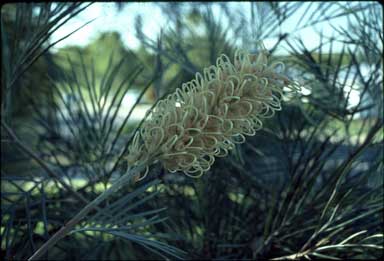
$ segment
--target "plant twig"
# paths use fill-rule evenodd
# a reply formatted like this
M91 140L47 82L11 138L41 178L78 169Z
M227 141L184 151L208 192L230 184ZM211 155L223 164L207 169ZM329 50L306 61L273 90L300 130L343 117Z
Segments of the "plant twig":
M88 204L75 216L69 221L57 232L45 243L27 260L38 260L53 246L61 239L67 235L71 231L73 227L81 221L91 210L95 208L110 195L118 190L121 186L125 184L137 173L141 171L146 167L145 163L129 171L114 182L112 186L101 194Z

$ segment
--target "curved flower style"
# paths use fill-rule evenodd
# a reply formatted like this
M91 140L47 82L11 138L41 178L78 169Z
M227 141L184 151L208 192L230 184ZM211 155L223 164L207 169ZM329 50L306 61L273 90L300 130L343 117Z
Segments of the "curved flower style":
M172 94L165 99L160 101L143 124L140 131L135 134L133 141L129 148L128 162L131 166L143 161L149 164L155 161L160 160L165 168L171 172L182 171L187 175L193 177L199 177L211 167L216 157L223 157L238 143L243 143L246 136L251 136L262 127L262 119L272 117L276 111L281 110L281 100L283 96L283 87L292 93L297 93L299 86L280 73L275 70L280 64L284 69L284 65L280 62L268 65L267 52L264 50L257 55L251 55L244 51L236 50L233 65L227 55L221 55L217 60L216 65L204 69L203 75L197 73L195 79L184 84Z

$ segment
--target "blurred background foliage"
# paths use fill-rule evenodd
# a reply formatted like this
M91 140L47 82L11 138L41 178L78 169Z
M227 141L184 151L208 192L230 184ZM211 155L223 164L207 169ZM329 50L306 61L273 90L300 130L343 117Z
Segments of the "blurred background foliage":
M378 259L383 256L383 47L382 6L374 2L319 2L315 3L285 2L245 2L249 16L231 9L227 3L180 3L162 2L156 4L168 20L168 26L162 29L156 40L143 33L143 16L136 16L134 24L127 24L135 33L140 42L139 48L130 50L124 44L118 31L103 32L85 46L70 45L53 52L51 34L90 5L77 3L24 3L3 5L1 11L2 56L1 135L1 245L2 257L8 260L27 259L72 217L128 169L125 158L131 137L155 102L193 78L195 73L212 64L222 52L232 58L236 48L241 47L256 53L258 40L277 39L270 50L270 58L284 61L288 75L302 84L303 89L298 98L286 100L282 111L264 123L264 128L233 151L228 158L218 159L211 170L198 180L187 178L182 173L168 174L160 165L153 166L147 178L123 188L86 217L72 233L62 240L43 257L49 259L195 259L342 259L357 258ZM286 29L287 19L298 16L293 32L325 23L331 25L336 33L331 37L319 30L320 43L316 48L308 48L302 39ZM344 16L347 22L344 26L335 26L333 20ZM121 11L131 3L118 2L115 7ZM220 16L214 15L213 5L219 6Z

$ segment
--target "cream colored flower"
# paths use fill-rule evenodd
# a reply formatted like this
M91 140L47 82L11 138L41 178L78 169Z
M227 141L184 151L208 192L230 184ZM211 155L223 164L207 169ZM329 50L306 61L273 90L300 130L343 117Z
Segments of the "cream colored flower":
M244 51L236 50L233 64L226 55L221 55L217 60L216 65L204 69L203 75L197 73L195 79L184 84L172 94L165 99L160 101L143 124L139 132L135 134L133 141L129 148L128 162L130 166L145 162L149 164L159 160L169 172L183 171L187 175L193 177L199 177L211 167L217 157L225 157L235 144L245 142L245 136L253 136L262 126L262 119L272 117L276 111L280 110L284 86L290 93L296 93L299 86L280 73L275 70L280 65L284 68L283 63L268 64L267 54L265 50L256 55L251 55Z

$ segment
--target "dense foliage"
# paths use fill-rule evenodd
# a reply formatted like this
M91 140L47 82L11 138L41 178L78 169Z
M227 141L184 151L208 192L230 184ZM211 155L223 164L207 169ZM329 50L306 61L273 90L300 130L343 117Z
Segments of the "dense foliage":
M336 3L332 2L303 3L295 2L245 2L249 16L232 9L228 3L157 3L170 22L155 41L144 34L140 15L132 26L142 45L138 50L128 50L117 32L104 33L85 47L69 46L54 53L49 50L56 42L50 42L50 36L69 20L87 8L89 4L67 3L24 3L3 5L1 12L2 54L1 137L1 252L5 260L24 260L33 254L91 201L107 189L131 167L127 162L127 151L135 132L139 129L143 117L135 117L152 106L155 102L193 78L195 73L212 64L221 53L232 57L237 46L255 52L259 40L276 39L274 47L270 49L270 58L284 61L289 76L300 81L304 88L300 96L285 102L284 109L266 121L263 128L224 158L218 159L208 172L198 179L192 179L180 173L168 173L160 163L151 167L146 178L139 181L134 179L103 201L42 256L47 259L103 259L107 260L176 259L340 259L378 259L383 256L383 59L382 5L371 2ZM310 50L295 32L326 23L337 32L332 38L319 31L320 43L316 48ZM300 18L291 32L286 30L288 19L293 16ZM348 21L345 26L336 26L333 22L342 16ZM129 7L130 3L118 3L117 8ZM220 10L222 16L217 17L213 10ZM277 52L284 48L286 55Z

